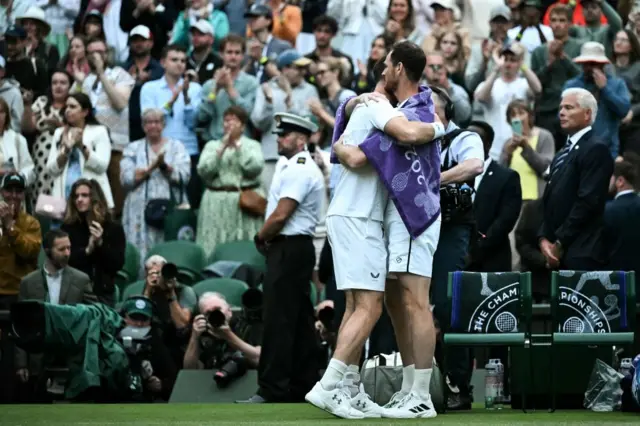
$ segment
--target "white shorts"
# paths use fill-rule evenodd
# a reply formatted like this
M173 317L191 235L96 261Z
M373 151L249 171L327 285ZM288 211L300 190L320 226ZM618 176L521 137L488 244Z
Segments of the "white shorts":
M440 215L417 239L412 240L408 231L397 209L391 200L387 206L385 213L384 228L389 256L389 262L388 271L390 275L389 278L397 278L393 273L410 273L421 276L430 278L432 276L433 260L439 239L441 223L441 219Z
M337 290L350 290L354 289L384 292L385 287L387 260L387 255L382 222L361 218L341 216L331 216L326 218L328 238L331 245Z

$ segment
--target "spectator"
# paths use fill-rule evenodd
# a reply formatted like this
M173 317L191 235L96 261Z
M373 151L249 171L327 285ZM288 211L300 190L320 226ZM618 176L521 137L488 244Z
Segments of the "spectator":
M190 81L189 77L184 78L186 67L186 51L182 47L175 45L168 45L163 51L162 65L165 73L163 78L145 83L141 89L140 100L140 110L154 109L164 111L164 116L161 123L153 123L154 130L156 125L162 124L162 136L168 139L181 142L191 159L191 171L183 176L184 182L188 182L189 202L194 209L199 205L201 195L201 184L197 176L196 170L200 149L195 131L197 115L201 99L201 86L197 83ZM129 188L135 187L132 173L129 179ZM150 166L151 162L143 159L145 166ZM138 150L144 150L144 145L138 145ZM143 203L140 199L137 203ZM133 173L133 169L128 172Z
M27 188L35 182L35 177L34 164L28 148L26 139L20 134L11 129L11 117L9 107L5 100L0 97L0 175L15 171L19 173L25 180L25 184Z
M81 86L87 76L91 71L86 53L86 39L81 35L75 35L70 41L69 46L69 50L65 56L61 60L60 67L66 70L69 74L73 76L75 83Z
M522 212L515 231L515 244L520 260L520 270L524 272L531 272L532 276L532 290L533 298L536 303L543 303L548 302L550 291L549 272L546 259L540 250L538 233L543 222L543 200L541 196L540 198L523 204Z
M198 113L198 123L202 130L201 137L203 141L218 140L223 137L223 114L231 105L238 105L248 113L253 110L258 83L256 78L244 72L241 68L245 47L243 37L232 35L222 41L222 53L224 66L215 73L213 79L204 84L201 94L201 101Z
M394 43L405 40L411 41L416 44L421 45L424 39L425 35L422 28L416 26L415 14L413 4L411 0L390 0L387 12L387 20L385 27L384 36Z
M518 26L522 25L523 21L522 11L524 7L523 0L505 0L504 2L510 10L512 19L512 27ZM549 25L546 22L545 25Z
M42 236L39 221L24 211L23 205L25 197L26 182L19 173L7 173L2 180L1 189L2 201L0 201L0 227L2 231L0 238L0 309L9 309L11 304L17 300L20 289L20 283L23 278L37 268L37 261L42 240Z
M187 68L195 71L198 78L196 82L203 84L213 77L215 71L224 64L219 54L213 50L214 40L214 29L208 21L202 19L191 24L190 31L193 49L188 58Z
M262 3L272 10L274 16L273 23L273 35L291 44L291 46L295 46L296 40L302 29L302 13L299 6L288 0L267 0ZM250 10L248 14L249 21L251 21Z
M328 0L313 1L315 2L300 1L296 2L301 9L302 15L302 29L296 40L296 49L303 54L313 51L315 48L315 41L313 31L313 24L316 18L320 16L325 15L327 7Z
M250 240L261 228L264 221L264 216L242 210L239 202L242 191L249 190L255 191L264 199L264 192L260 188L260 177L264 164L262 149L258 142L243 135L249 116L241 107L233 106L225 111L223 121L224 135L221 140L208 142L201 155L197 169L206 188L199 210L196 242L204 249L208 258L218 244L240 240Z
M250 0L214 0L213 3L215 8L225 13L229 21L230 33L241 36L245 36L247 29L247 23L244 15L252 1Z
M47 37L47 41L56 47L60 56L64 56L68 50L70 39L69 37L72 33L70 29L73 25L75 18L79 14L80 0L65 0L53 2L46 0L37 0L36 4L44 10L45 14L45 21L51 25L51 31Z
M51 195L53 184L53 176L45 172L48 159L52 148L53 138L56 129L63 126L63 113L72 83L72 77L67 72L60 70L53 73L51 80L51 85L48 95L37 98L34 103L25 105L22 128L24 133L35 136L35 142L32 148L32 152L35 165L35 181L30 191L34 204L40 194Z
M109 208L113 208L113 199L108 179L106 174L111 154L111 145L107 128L99 123L95 118L89 97L82 93L73 93L67 98L65 112L65 126L57 129L54 133L52 143L52 148L49 154L45 173L53 177L52 197L65 200L71 196L71 188L79 178L96 179L103 191Z
M461 47L467 57L470 53L471 47L470 38L468 30L461 26L462 25L454 20L454 11L459 10L455 4L454 0L440 0L431 2L435 17L435 23L431 28L431 33L425 37L422 47L425 53L435 50L438 38L442 36L444 33L452 31L457 33L460 37L462 41Z
M611 156L615 159L619 151L619 137L618 133L621 121L626 117L630 110L630 95L625 83L621 78L615 76L605 69L605 65L609 64L609 60L605 55L605 50L602 44L594 42L588 42L583 44L580 55L574 59L574 62L582 66L582 71L577 77L566 82L563 89L576 88L584 88L597 96L598 104L597 115L593 124L594 136L608 145Z
M359 60L357 62L357 70L358 72L353 81L352 89L358 94L373 92L376 84L375 78L373 74L374 67L377 62L385 59L390 49L390 45L387 39L381 35L376 37L372 43L368 59L366 63Z
M95 303L96 299L94 295L90 278L83 272L68 265L70 259L72 248L69 236L66 232L59 230L47 231L42 244L46 257L44 264L39 268L25 276L21 281L18 301L35 300L57 305L70 305ZM20 348L16 348L15 359L15 368L18 378L28 389L30 402L38 402L52 398L48 394L47 385L48 375L45 367L63 367L67 364L48 352L43 355L28 353Z
M93 10L86 14L81 27L76 33L84 36L87 41L95 39L100 39L106 42L107 39L104 27L103 16L98 10ZM111 44L107 43L108 48L107 63L112 64L117 63L118 59L116 50ZM110 0L105 0L105 6ZM82 11L78 16L84 16Z
M548 130L535 126L533 111L528 102L517 99L509 103L506 113L507 122L513 128L513 136L505 143L500 163L516 171L520 177L522 200L526 202L540 198L546 186L545 174L556 152L554 138Z
M537 47L546 43L554 39L553 33L550 27L541 23L541 4L540 0L524 0L522 3L521 24L513 28L508 31L508 35L510 39L515 40L523 44L529 53L533 52Z
M119 22L122 0L82 0L80 11L76 18L74 25L74 33L84 33L89 39L94 38L101 38L110 46L109 59L109 64L123 63L126 59L126 55L128 51L127 43L128 39L127 34L121 30ZM91 23L91 28L88 27L88 23Z
M20 84L20 92L31 91L35 97L46 94L48 76L46 64L39 59L26 57L26 45L27 35L25 30L21 26L14 25L8 29L4 35L6 44L6 77L13 78Z
M0 0L0 34L4 34L11 25L15 24L16 17L20 16L25 13L27 9L31 6L32 2L29 0Z
M206 0L193 0L190 2L186 2L186 9L180 12L171 32L172 33L171 44L178 44L189 50L193 47L190 42L189 33L191 26L201 19L208 21L215 30L214 40L216 48L221 47L221 41L229 34L229 22L224 12L214 9L214 5Z
M335 45L355 62L359 60L363 62L367 60L371 44L375 37L383 32L387 16L387 10L390 0L373 0L366 2L359 0L328 0L326 14L338 22L338 33L336 38Z
M168 34L173 27L174 21L177 15L175 8L176 1L170 0L165 0L158 2L151 0L124 0L120 9L120 28L131 37L131 33L136 27L143 26L149 29L153 40L153 46L151 50L151 56L156 60L160 59L163 47L168 44ZM133 141L138 138L132 138Z
M123 150L129 143L129 99L136 81L121 67L109 67L107 60L107 44L101 40L92 40L87 43L87 55L91 71L82 84L83 92L89 95L93 106L95 116L99 123L108 128L111 141L111 157L107 172L113 198L116 219L121 215L124 197L119 178L120 173L119 166Z
M160 79L163 75L164 71L161 65L152 55L154 44L154 40L153 35L147 27L143 26L137 26L131 30L129 41L130 50L129 59L125 62L124 67L135 80L135 85L129 98L128 108L129 114L129 140L134 141L144 137L144 133L142 129L140 97L142 87L146 82Z
M444 56L442 52L433 52L427 55L427 64L425 70L426 81L430 85L438 86L445 90L449 96L455 108L455 116L451 119L464 128L471 118L471 106L467 92L462 87L455 83L448 76Z
M582 0L581 3L583 9L585 24L584 26L575 26L571 28L570 35L584 42L597 42L605 46L607 56L611 55L614 40L617 32L621 30L623 24L622 20L614 8L607 1L597 0ZM601 19L603 14L608 23L604 23Z
M508 37L508 30L510 27L511 13L508 7L504 5L500 5L493 8L490 13L490 25L491 31L488 38L479 43L474 44L471 51L471 55L466 67L465 74L465 86L470 92L474 92L479 84L493 71L495 66L494 59L499 54L500 50L512 42Z
M536 122L542 127L549 130L554 135L556 142L562 145L564 140L560 127L558 116L558 102L564 85L568 80L574 78L580 73L580 68L571 61L580 54L581 41L569 37L571 10L568 6L561 4L555 4L550 14L550 24L554 35L554 39L536 48L531 56L531 67L542 84L542 92L536 106Z
M45 39L51 31L51 26L46 19L44 10L38 7L31 6L23 15L16 18L16 22L26 30L27 36L26 51L28 57L40 59L46 65L49 76L51 76L56 68L60 59L59 51L51 44L47 43Z
M143 127L146 138L130 143L125 149L121 163L121 182L126 194L122 221L128 241L136 247L144 260L149 250L156 244L164 241L164 230L149 226L145 221L145 208L149 200L156 199L167 199L169 193L175 185L183 186L178 188L176 200L183 200L186 195L184 187L185 183L189 181L191 166L189 156L184 144L177 140L163 135L165 126L166 111L155 108L144 109L142 116Z
M604 214L605 232L610 259L608 267L612 270L631 271L640 272L640 263L637 254L637 243L640 237L640 228L636 220L640 215L640 198L637 192L638 182L638 165L636 160L624 159L615 163L613 175L611 179L610 190L615 191L615 199L607 203Z
M24 111L24 105L22 95L20 91L20 84L12 78L6 78L6 63L4 57L0 56L0 97L6 102L9 107L9 111L11 119L11 124L13 131L20 132L22 119Z
M495 136L490 154L491 158L496 161L500 160L504 144L512 133L506 120L506 109L510 101L514 99L531 99L541 92L541 85L535 74L525 64L523 67L523 58L525 50L521 44L513 43L512 45L503 49L499 57L494 58L496 66L485 81L479 85L475 92L475 99L483 105L485 120L493 125ZM520 71L524 73L524 77L519 76Z
M622 30L617 33L614 43L612 59L616 74L624 80L631 95L631 108L623 120L619 133L620 141L620 149L619 155L624 155L625 152L630 151L640 154L640 43L635 35L629 30Z
M553 6L557 4L561 4L565 5L569 4L572 8L572 16L571 20L573 25L577 26L584 27L586 23L583 4L586 2L583 0L575 0L575 4L570 0L560 0L549 7L544 17L544 25L550 25L550 11ZM600 17L600 23L604 25L607 23L607 19L604 15Z
M449 31L444 33L437 39L436 46L437 51L441 52L445 61L445 65L446 71L451 80L457 85L464 86L464 75L468 58L468 52L465 52L462 46L462 40L459 34L454 31Z
M71 266L87 274L93 283L93 289L99 301L113 307L117 301L114 297L114 283L117 272L123 268L125 260L125 236L122 226L113 220L110 213L100 186L95 180L79 179L73 185L71 189L71 195L68 199L64 220L61 229L68 233L71 243L71 256L68 262Z
M514 1L496 0L486 0L479 2L472 0L458 0L458 4L462 3L463 14L462 12L461 22L464 27L468 28L470 32L471 42L472 46L480 43L486 38L490 31L490 23L491 11L498 6L504 6L509 12L509 6ZM518 4L521 0L515 0ZM420 0L424 2L426 0Z
M306 101L311 98L318 98L318 93L315 87L304 80L303 75L304 68L308 63L309 59L302 57L294 48L280 54L277 61L280 75L268 82L262 84L261 88L257 89L256 98L251 115L251 120L253 124L262 134L261 144L263 157L265 162L262 174L262 183L264 191L268 191L276 169L276 164L279 158L277 146L277 136L273 132L276 126L273 118L275 113L284 112L294 112L301 115L309 115L310 111Z
M338 30L338 25L335 19L325 15L321 15L314 19L313 24L313 31L316 49L304 56L314 62L311 68L311 74L315 74L315 67L320 60L327 57L342 58L348 62L349 72L345 74L345 78L341 83L346 87L350 86L354 76L353 64L351 58L342 52L332 47L331 44ZM315 83L315 80L310 81Z
M272 77L267 71L269 63L275 61L279 54L288 49L292 48L292 44L273 35L274 23L272 10L267 5L255 4L245 14L249 21L249 27L250 31L253 36L249 42L249 60L245 69L247 73L257 78L262 83L268 80ZM234 37L235 43L242 39L243 51L244 54L244 39L236 37ZM226 47L222 46L221 49L224 53Z
M563 129L569 137L564 148L557 153L550 167L550 179L543 196L543 222L538 233L539 247L546 260L549 269L563 269L589 271L601 271L608 259L603 236L603 216L610 178L613 172L613 159L607 158L608 149L596 135L596 131L591 128L597 115L598 104L593 94L582 88L572 88L563 92L560 110L560 121Z

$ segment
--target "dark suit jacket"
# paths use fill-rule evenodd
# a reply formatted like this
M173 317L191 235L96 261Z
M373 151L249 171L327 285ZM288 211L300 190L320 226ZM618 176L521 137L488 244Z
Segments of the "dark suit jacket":
M606 205L604 217L605 223L605 236L610 257L608 269L614 270L633 271L640 272L640 256L638 253L638 246L640 242L640 224L638 220L640 217L640 198L636 192L623 195L610 202Z
M270 41L267 47L266 54L267 58L271 61L275 61L280 53L284 52L285 50L292 49L292 47L290 43L274 36ZM250 61L245 70L249 75L257 76L259 70L263 67L259 63L250 58L248 60ZM260 83L263 83L269 80L269 78L264 71L261 77Z
M92 285L88 276L84 273L72 267L66 267L63 271L59 301L59 305L69 305L94 303L98 300L93 293ZM40 268L24 277L20 286L19 301L28 300L33 300L44 301L46 297L46 291L44 286L42 269ZM41 373L42 365L42 355L37 355L31 356L21 349L16 348L15 363L15 370L28 367L32 375Z
M549 278L550 272L546 266L546 260L539 247L538 232L542 223L543 211L543 205L542 198L528 202L523 206L521 216L515 231L515 237L516 249L520 255L521 271L530 271L532 274L532 289L537 302L548 297L550 293Z
M469 270L480 272L497 272L512 271L509 234L513 229L519 217L522 201L520 178L517 172L500 165L492 160L481 180L474 201L474 215L478 232L483 235L472 241L470 252L470 261Z
M596 139L592 131L589 131L577 142L558 171L552 176L547 185L543 197L543 222L538 234L539 238L545 238L551 242L560 241L563 248L563 256L561 260L561 269L595 269L604 265L607 260L603 237L603 215L610 179L613 172L613 161L607 146ZM550 168L554 167L555 157Z

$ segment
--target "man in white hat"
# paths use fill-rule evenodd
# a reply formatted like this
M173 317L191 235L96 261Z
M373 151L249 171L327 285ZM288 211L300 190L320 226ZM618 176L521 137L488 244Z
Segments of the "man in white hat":
M45 40L51 31L51 26L46 19L44 10L38 7L32 6L23 14L16 18L16 22L24 28L27 34L26 49L27 56L38 58L46 64L49 75L52 75L60 60L59 50Z
M617 158L619 151L619 138L618 133L621 122L630 122L633 118L630 101L630 93L624 80L610 73L606 67L610 62L605 53L605 48L601 43L593 42L588 42L583 44L580 55L574 59L575 63L582 66L582 73L575 78L566 82L563 89L576 88L583 88L594 94L598 102L598 113L592 126L595 137L607 143L612 157Z

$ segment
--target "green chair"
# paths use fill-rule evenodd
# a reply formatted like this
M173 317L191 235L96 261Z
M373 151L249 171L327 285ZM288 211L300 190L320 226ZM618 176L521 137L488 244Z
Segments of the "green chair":
M148 258L153 255L159 255L164 257L167 261L175 264L178 269L178 281L186 285L192 285L202 279L201 272L205 265L205 253L201 246L193 242L179 240L160 243L154 246L147 255Z
M448 306L450 310L450 324L444 335L443 355L444 363L444 371L446 375L447 348L451 346L503 346L528 348L530 344L532 300L531 295L531 273L506 272L502 273L478 273L457 271L449 273L448 284ZM522 392L522 408L526 413L526 393ZM527 382L531 379L527 374L523 374L523 379ZM533 375L531 371L531 359L529 358L529 372ZM509 360L502 360L505 364Z
M206 292L217 292L224 296L227 301L231 306L240 307L242 306L242 296L247 289L249 288L247 284L238 280L230 278L210 278L193 285L193 289L198 297L199 298Z
M120 302L121 292L119 287L118 286L114 286L114 302L116 305Z
M42 246L38 256L38 268L42 268L46 260L46 254L43 247Z
M262 272L266 272L266 258L257 250L253 241L234 241L217 245L207 261L209 265L222 260L233 261L237 261L254 267Z
M142 295L143 293L145 282L144 280L140 280L132 283L127 286L122 293L121 301L125 301L132 296Z
M125 252L125 262L122 270L118 271L116 278L116 285L123 289L128 284L137 280L139 276L140 266L140 254L137 248L127 241Z
M311 281L310 284L310 296L312 304L314 307L318 304L326 299L326 288L323 288L321 292L318 292L317 288L313 281Z
M551 411L555 411L556 405L557 386L555 380L556 362L556 348L561 347L611 347L611 358L602 361L610 363L613 358L614 345L632 345L634 341L634 332L636 328L636 311L635 272L613 271L554 271L552 275L551 290L551 308L552 336L550 358ZM588 386L589 375L584 375L584 389Z

